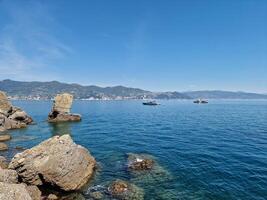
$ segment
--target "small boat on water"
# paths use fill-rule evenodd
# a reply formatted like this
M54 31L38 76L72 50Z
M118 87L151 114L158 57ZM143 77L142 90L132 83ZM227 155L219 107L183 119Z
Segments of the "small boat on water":
M200 99L196 99L198 100L193 101L193 103L201 104L205 104L209 102L206 100Z
M148 105L152 106L161 105L155 101L149 101L147 102L143 102L143 105Z

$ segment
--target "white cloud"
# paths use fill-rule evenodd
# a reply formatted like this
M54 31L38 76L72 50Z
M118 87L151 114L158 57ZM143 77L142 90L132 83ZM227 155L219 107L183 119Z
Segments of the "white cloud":
M55 76L51 70L47 70L46 74L37 72L40 71L44 71L52 65L62 60L72 52L71 48L65 44L57 37L53 36L54 28L59 26L45 5L38 1L16 2L4 1L0 3L6 11L6 23L0 30L0 78L18 77L20 79L27 79L36 78L45 79Z

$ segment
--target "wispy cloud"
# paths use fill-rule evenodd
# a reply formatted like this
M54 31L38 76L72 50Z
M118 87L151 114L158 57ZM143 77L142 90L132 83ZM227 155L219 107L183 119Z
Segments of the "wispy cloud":
M6 24L0 28L0 78L18 77L20 79L27 79L34 78L45 79L49 72L45 74L38 73L39 69L43 71L54 63L63 59L72 52L72 49L53 34L56 27L59 26L53 16L49 11L49 8L40 1L24 1L22 2L18 1L14 2L8 1L0 1L1 7L5 9ZM56 75L54 74L49 74L49 77Z

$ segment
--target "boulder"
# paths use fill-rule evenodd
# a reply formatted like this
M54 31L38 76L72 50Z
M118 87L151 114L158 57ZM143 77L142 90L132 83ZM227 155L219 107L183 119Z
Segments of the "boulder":
M17 107L12 106L12 105L8 100L8 99L4 93L0 91L0 132L7 131L5 130L12 129L25 128L27 125L32 123L33 121L31 117L24 111L21 109Z
M1 135L0 133L0 142L2 142L7 141L11 139L11 136L9 134L5 134Z
M92 176L96 165L96 161L90 154L88 150L81 146L74 143L69 135L65 135L61 136L55 136L43 142L36 146L21 153L16 154L9 165L9 169L15 169L23 182L28 184L35 185L41 185L48 184L59 188L66 191L78 190L84 186Z
M5 169L9 166L8 165L6 158L2 156L0 156L0 169L3 168L1 169Z
M11 183L18 183L18 175L16 171L15 170L5 169L0 169L0 182Z
M0 151L3 151L8 149L8 147L5 143L1 142L0 143Z
M59 94L54 98L54 102L52 110L49 114L48 117L48 121L51 122L58 122L75 121L80 121L81 119L81 115L77 114L71 114L70 111L73 100L73 95L66 93L62 93L64 94Z
M47 200L57 200L59 198L54 194L50 194L47 196Z
M0 182L0 199L3 200L33 200L28 191L27 190L27 186L23 184L13 184Z
M9 112L12 106L7 97L5 93L5 92L0 91L0 113L4 113L5 114Z

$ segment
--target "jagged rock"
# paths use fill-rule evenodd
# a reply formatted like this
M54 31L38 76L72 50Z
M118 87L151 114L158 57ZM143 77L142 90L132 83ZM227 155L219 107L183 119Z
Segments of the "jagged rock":
M62 93L64 94L59 94L55 97L53 106L52 110L49 114L48 117L48 121L51 122L58 122L75 121L80 121L81 119L81 115L77 114L71 114L70 111L73 100L73 96L72 95L67 93Z
M69 135L65 135L61 136L55 136L43 142L36 146L21 153L16 154L9 165L9 169L15 169L23 182L29 184L34 185L38 185L49 184L57 187L65 191L78 190L87 183L93 174L96 163L95 159L90 154L88 150L81 146L74 143Z
M16 171L15 170L5 169L0 169L0 182L11 183L18 183L18 175Z
M8 165L6 158L2 156L0 156L0 169L3 168L1 169L5 169L9 166Z
M41 196L42 194L38 187L37 186L29 185L31 186L27 186L26 188L28 192L32 199L33 200L41 200Z
M23 184L13 184L0 182L0 199L3 200L33 200L28 191L27 190L27 186Z
M4 143L0 142L0 151L3 151L8 149L8 146Z
M133 184L129 183L125 181L119 180L114 180L108 187L108 191L112 197L116 198L120 200L140 200L144 199L144 191L140 188Z
M148 170L152 169L152 168L154 164L154 160L146 157L147 156L135 154L128 154L128 168L131 170Z
M0 131L2 132L7 130L10 129L25 128L27 125L32 123L33 121L31 117L27 115L27 113L21 109L17 107L12 106L12 105L8 100L8 99L4 93L0 91Z
M0 133L0 142L2 142L7 141L11 139L11 136L9 134L5 134L1 135Z
M7 97L5 93L1 91L0 92L0 113L4 113L5 114L9 112L12 106Z

